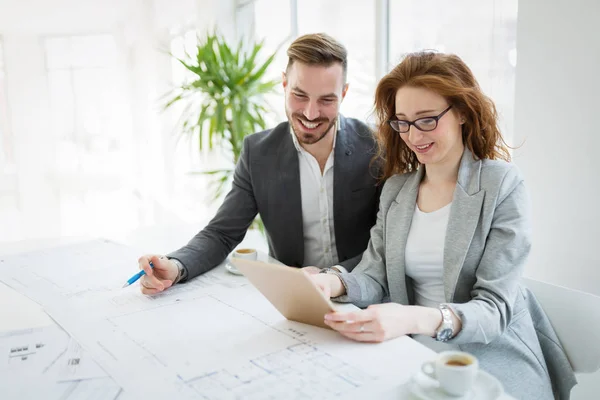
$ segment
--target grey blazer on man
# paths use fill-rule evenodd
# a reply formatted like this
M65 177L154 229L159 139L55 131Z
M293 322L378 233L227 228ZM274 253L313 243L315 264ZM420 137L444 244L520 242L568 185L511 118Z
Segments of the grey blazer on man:
M298 152L293 143L288 122L283 122L273 129L250 135L244 139L242 152L236 167L231 190L211 222L186 245L168 256L179 260L188 271L188 279L205 272L220 264L244 237L256 214L260 213L267 235L270 255L287 265L298 267L304 266L304 241ZM369 231L375 223L381 185L377 185L378 165L371 163L376 147L372 132L365 124L355 119L340 117L334 153L334 228L339 264L350 270L358 263L369 239Z
M458 180L452 202L445 240L443 281L446 302L462 320L462 330L449 342L478 357L482 368L499 378L508 393L519 399L552 399L552 389L560 399L568 399L571 388L576 383L571 366L547 318L532 294L519 285L531 244L531 227L528 197L520 174L514 165L501 161L475 160L471 152L465 149L460 165ZM361 261L351 273L341 275L348 294L334 300L352 302L361 307L380 302L388 296L391 301L405 305L414 304L411 280L405 274L405 248L424 167L414 172L395 176L387 180L382 192L377 222L371 231L371 239ZM550 388L549 375L554 387Z

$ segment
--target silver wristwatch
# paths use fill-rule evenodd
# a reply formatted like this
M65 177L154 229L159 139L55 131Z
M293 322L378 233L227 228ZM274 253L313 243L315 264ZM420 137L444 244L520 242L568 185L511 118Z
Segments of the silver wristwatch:
M177 267L178 269L178 273L175 279L172 284L173 286L186 278L187 278L187 271L183 265L180 261L174 258L169 258L169 260L173 262Z
M330 267L328 268L324 268L318 273L324 274L328 274L339 275L340 273L340 271L336 269Z
M320 273L336 274L337 275L344 273L348 273L348 272L343 266L339 265L334 265L334 266L326 268L321 269Z
M454 334L454 329L453 322L450 310L448 306L444 304L440 304L439 309L442 315L442 321L440 325L437 329L435 333L435 339L438 341L445 342L452 338Z

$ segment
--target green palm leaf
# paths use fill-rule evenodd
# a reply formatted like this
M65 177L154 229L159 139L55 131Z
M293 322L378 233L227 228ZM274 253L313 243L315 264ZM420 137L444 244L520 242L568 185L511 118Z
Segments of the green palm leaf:
M205 142L211 150L215 145L229 150L231 163L236 163L240 155L244 138L248 135L266 128L264 116L271 111L266 105L265 95L272 93L279 82L265 79L265 73L275 58L275 53L263 57L264 42L254 43L248 46L241 40L233 45L227 42L224 37L215 31L198 37L194 55L187 54L182 58L173 57L194 77L189 81L177 87L163 99L165 110L177 104L185 105L177 123L179 134L189 136L198 135L201 150ZM233 170L229 169L202 171L212 177L213 200L221 199L231 181ZM262 222L258 219L252 225L260 229Z

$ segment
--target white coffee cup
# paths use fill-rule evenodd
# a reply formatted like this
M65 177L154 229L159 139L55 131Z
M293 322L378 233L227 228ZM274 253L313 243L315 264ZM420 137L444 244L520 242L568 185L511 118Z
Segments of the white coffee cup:
M252 260L256 260L257 258L257 252L255 249L249 248L240 248L233 251L232 256L234 257L244 259Z
M241 248L234 250L231 255L232 257L242 259L253 260L257 260L257 252L255 249L251 248ZM229 264L229 268L232 273L238 273L239 275L239 272L235 266Z
M454 351L446 351L438 354L438 357L433 361L426 362L422 366L423 373L438 381L441 389L451 396L463 396L468 393L472 387L478 372L478 360L472 355L466 352Z

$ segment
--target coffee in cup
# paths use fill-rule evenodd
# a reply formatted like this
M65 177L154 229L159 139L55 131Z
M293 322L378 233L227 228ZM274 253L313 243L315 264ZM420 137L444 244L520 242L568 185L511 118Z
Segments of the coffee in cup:
M422 365L422 371L430 377L438 381L441 389L448 394L452 396L463 396L469 392L474 382L478 372L478 360L472 355L466 352L454 351L447 351L438 354L438 357L433 361L427 362Z
M233 251L231 255L232 257L241 259L252 260L257 260L257 250L250 248L240 248ZM228 268L229 271L234 274L241 274L233 264L229 263Z
M445 365L450 366L466 366L470 364L471 363L470 360L457 360L451 359L453 360L448 360L445 364Z
M242 255L251 254L256 254L256 252L254 249L244 248L243 249L239 249L235 250L234 254Z
M257 258L257 253L255 249L249 248L242 248L234 250L234 251L232 255L234 257L243 259L256 260Z

